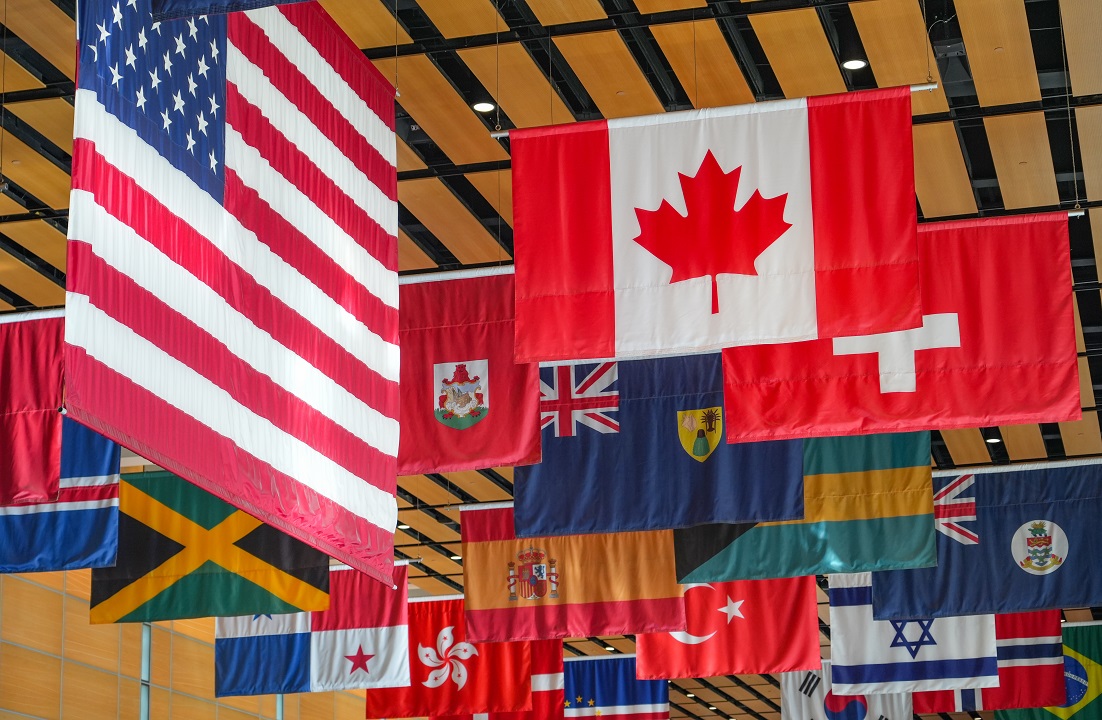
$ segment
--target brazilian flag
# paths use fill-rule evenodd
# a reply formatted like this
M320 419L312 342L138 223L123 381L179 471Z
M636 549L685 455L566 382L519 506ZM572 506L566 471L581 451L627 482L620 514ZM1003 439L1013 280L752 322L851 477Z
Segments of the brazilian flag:
M93 570L90 620L94 623L138 622L218 616L288 613L329 608L329 557L168 472L122 474L120 486L119 543L117 566Z
M1083 625L1065 625L1062 632L1064 647L1064 673L1067 696L1065 704L1061 706L996 712L996 720L1071 720L1102 720L1102 664L1102 625L1087 624Z

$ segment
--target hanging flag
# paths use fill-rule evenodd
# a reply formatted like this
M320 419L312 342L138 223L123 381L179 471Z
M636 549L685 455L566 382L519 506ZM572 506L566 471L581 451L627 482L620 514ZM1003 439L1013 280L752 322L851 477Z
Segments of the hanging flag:
M517 539L515 535L512 507L477 506L461 510L461 521L467 632L472 642L484 642L626 634L685 630L686 622L682 591L675 578L671 531L655 531Z
M184 17L209 15L239 11L246 11L274 5L310 1L308 0L152 0L153 12L154 19L160 21Z
M1098 720L1102 717L1102 701L1097 700L1102 693L1102 627L1096 623L1066 624L1063 628L1063 671L1065 686L1065 701L1062 705L996 712L995 720Z
M873 619L870 573L831 575L829 592L833 689L842 694L892 693L996 687L999 683L994 615L887 621Z
M402 348L401 413L403 419L398 459L398 474L407 475L476 469L502 465L525 465L540 461L538 365L518 364L513 361L514 333L514 278L511 274L450 280L426 280L401 285L400 343Z
M1055 467L1033 470L987 472L987 468L936 477L937 567L876 573L872 576L875 617L891 619L1021 611L1102 605L1102 574L1095 571L1094 560L1102 555L1102 525L1097 520L1102 511L1102 464L1084 464L1092 461L1066 461Z
M910 99L907 87L514 131L511 135L517 284L517 360L546 361L676 354L745 344L788 341L900 330L920 325Z
M823 660L821 669L802 672L789 672L781 674L781 720L846 720L852 718L864 718L884 720L912 720L913 713L911 695L906 693L892 693L849 696L837 695L832 692L830 660Z
M805 515L803 521L736 525L708 525L673 531L679 583L695 583L931 566L936 562L930 460L930 437L928 432L808 439L803 444L804 499Z
M152 24L150 0L79 0L79 49L69 230L65 344L66 403L71 415L159 465L276 527L387 583L391 580L398 438L397 218L393 90L318 4L310 2Z
M62 423L62 439L60 451L60 487L57 496L48 502L0 507L0 573L55 571L115 565L118 546L119 475L121 450L118 445L65 416ZM60 346L60 327L57 335Z
M561 639L527 642L531 650L532 674L531 678L532 696L532 709L528 711L436 716L431 720L564 720L564 701L563 644Z
M636 678L636 658L630 656L593 657L573 657L564 663L564 714L566 719L599 717L603 720L669 720L669 697L668 682L661 680L641 680Z
M228 615L292 613L301 610L329 608L329 559L325 554L293 538L165 471L123 475L120 490L119 552L116 566L93 569L89 618L92 623L141 622Z
M819 668L820 659L819 623L815 577L806 576L797 578L688 585L685 590L684 600L687 624L686 631L636 635L639 679L691 678L743 674L762 674Z
M4 368L5 385L0 395L0 506L44 503L58 499L62 429L62 371L61 354L64 320L61 311L37 311L0 317L0 367Z
M523 537L675 528L707 523L802 519L804 514L801 441L728 445L723 438L722 377L720 354L540 368L543 462L514 471L516 535Z
M410 669L408 636L406 567L395 567L395 588L386 586L353 569L333 569L329 574L331 605L327 611L285 614L258 614L234 617L217 617L215 627L215 696L250 695L337 690L408 685Z
M1065 700L1064 661L1060 611L1053 610L1024 613L1000 614L995 616L999 685L991 688L919 692L913 694L914 712L921 714L950 712L999 710L1013 708L1031 708L1062 704Z
M367 718L383 718L530 711L533 701L531 643L472 643L464 619L464 602L462 598L418 598L410 603L409 613L410 627L409 643L410 679L404 686L395 686L388 689L370 689L367 693Z
M1075 420L1081 416L1074 324L1067 213L923 224L918 230L923 316L920 328L806 342L724 350L726 426L728 442L913 430L940 429Z

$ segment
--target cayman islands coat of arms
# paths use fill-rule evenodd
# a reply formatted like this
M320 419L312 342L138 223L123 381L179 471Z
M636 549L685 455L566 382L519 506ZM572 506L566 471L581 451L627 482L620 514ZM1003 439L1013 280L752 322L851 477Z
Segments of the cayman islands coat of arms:
M489 409L488 374L488 360L472 360L458 363L442 363L434 365L434 383L437 390L437 406L434 410L434 415L439 422L449 427L459 430L470 428L487 417Z
M530 547L517 554L517 562L508 562L508 577L507 582L510 601L515 601L519 598L525 600L537 600L544 597L558 598L559 577L555 558L547 559L547 554L541 549Z
M1020 568L1031 574L1044 575L1059 569L1067 557L1068 541L1065 533L1055 522L1044 520L1036 520L1023 524L1011 539L1011 550Z
M680 443L687 454L694 459L702 463L712 454L722 440L722 407L712 407L711 408L683 411L678 411L678 432Z

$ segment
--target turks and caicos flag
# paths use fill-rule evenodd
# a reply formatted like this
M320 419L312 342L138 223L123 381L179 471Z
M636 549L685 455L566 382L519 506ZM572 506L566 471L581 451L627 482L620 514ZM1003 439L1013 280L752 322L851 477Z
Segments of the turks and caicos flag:
M517 361L540 361L649 356L748 344L779 342L901 330L921 325L909 89L894 89L523 130L512 132L517 288Z

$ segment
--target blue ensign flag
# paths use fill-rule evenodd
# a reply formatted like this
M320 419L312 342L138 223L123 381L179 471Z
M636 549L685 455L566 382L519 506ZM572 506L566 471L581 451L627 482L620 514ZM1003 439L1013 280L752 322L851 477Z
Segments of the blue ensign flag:
M1102 464L1069 464L1065 466L1017 472L977 472L934 478L938 563L936 567L873 573L873 606L876 619L903 619L1095 606L1102 604L1102 575L1091 565L1102 553L1102 525L1097 521L1102 509Z
M0 507L0 573L47 571L113 566L116 559L118 540L118 496L121 447L67 417L63 419L59 495L54 501L35 504Z
M564 718L599 717L603 720L669 720L669 699L668 680L637 680L635 655L592 658L567 658L564 664Z
M702 524L794 520L803 518L803 446L800 440L737 444L725 443L721 356L717 353L657 359L555 366L540 369L543 462L515 469L515 524L518 537L548 536L688 527Z

